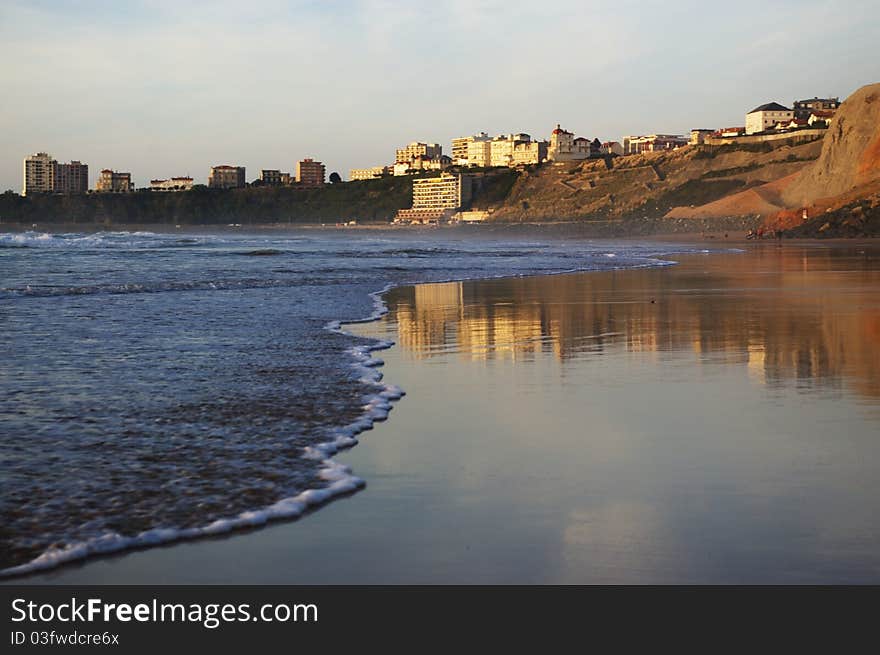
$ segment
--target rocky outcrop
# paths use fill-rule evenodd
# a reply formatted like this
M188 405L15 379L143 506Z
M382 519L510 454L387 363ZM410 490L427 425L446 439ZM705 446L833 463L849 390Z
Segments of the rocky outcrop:
M782 194L786 207L808 206L821 200L848 194L859 187L880 179L880 83L863 87L851 95L841 106L832 120L829 131L824 140L821 154L815 162L805 168L800 175Z

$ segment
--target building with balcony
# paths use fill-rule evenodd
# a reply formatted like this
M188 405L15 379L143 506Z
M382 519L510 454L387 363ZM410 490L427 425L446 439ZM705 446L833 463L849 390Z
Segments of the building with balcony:
M84 193L88 192L88 165L75 160L67 164L57 163L55 168L54 191L58 193Z
M208 179L208 187L225 189L234 188L243 188L246 186L245 171L245 167L240 166L220 165L211 167Z
M23 162L23 180L22 195L41 193L52 193L55 189L55 168L56 162L52 156L44 152L40 152L26 157Z
M105 169L100 172L96 185L96 191L107 193L126 193L135 191L131 179L131 172L116 172L110 169Z
M469 144L476 142L488 142L493 139L484 131L476 135L456 138L452 140L452 160L455 165L460 165L464 166L471 165L476 165L470 163L469 156Z
M472 185L470 176L443 174L439 177L417 179L413 180L413 197L412 208L399 210L397 214L397 221L427 222L437 221L448 218L470 201Z
M323 163L310 158L306 158L296 163L296 182L304 186L322 186L325 182L325 174L326 170Z

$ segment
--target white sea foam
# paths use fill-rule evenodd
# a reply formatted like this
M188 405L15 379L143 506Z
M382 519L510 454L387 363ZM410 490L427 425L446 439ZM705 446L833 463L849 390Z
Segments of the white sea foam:
M375 423L386 420L392 408L392 403L406 394L400 387L381 383L382 375L377 369L385 363L372 357L370 353L392 347L393 341L377 340L369 344L354 346L347 351L353 360L352 366L362 382L373 388L372 393L365 398L360 417L347 425L334 429L329 440L305 447L301 456L306 459L321 461L318 478L330 483L325 487L305 490L294 496L282 499L266 507L242 512L233 517L218 519L204 526L191 528L154 528L132 536L124 536L112 531L91 539L48 550L36 558L24 564L0 570L0 577L14 576L52 568L66 563L96 555L104 555L130 549L152 546L187 539L212 536L262 525L270 521L298 518L310 508L323 504L340 495L351 493L365 486L364 480L353 474L350 467L332 460L331 456L358 443L356 435L372 428ZM388 285L381 290L371 294L375 309L369 317L351 322L360 323L376 320L388 311L382 297L393 285ZM332 321L324 327L330 331L346 334L340 321Z

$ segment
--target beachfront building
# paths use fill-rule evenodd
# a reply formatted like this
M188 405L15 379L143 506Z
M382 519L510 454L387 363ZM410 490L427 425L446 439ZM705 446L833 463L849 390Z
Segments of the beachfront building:
M311 158L306 158L297 162L296 169L296 182L304 186L322 186L325 182L325 177L326 171L325 166L322 162L316 161Z
M769 129L773 129L776 124L782 122L790 122L794 117L794 111L776 102L771 102L758 106L746 115L746 134L753 134L763 132Z
M68 194L69 193L84 193L88 192L88 165L75 160L66 164L56 163L55 167L54 182L54 191L58 193Z
M110 169L103 169L100 173L99 177L96 183L96 191L107 193L126 193L135 191L131 179L131 172L117 172Z
M821 98L815 97L812 99L798 100L793 102L792 110L794 113L794 118L809 120L811 114L816 111L827 112L831 112L832 116L840 106L840 101L838 97L830 98Z
M39 152L25 158L23 162L23 180L22 195L25 196L29 194L42 193L50 193L54 191L55 169L56 162L52 156L44 152Z
M386 166L375 166L375 167L359 169L350 169L350 173L349 177L351 181L358 180L377 179L393 173L392 167Z
M442 149L440 145L435 143L430 144L421 142L413 142L401 148L396 149L395 163L408 163L417 157L422 157L432 159L442 155Z
M717 130L705 128L697 128L691 130L690 134L689 145L699 145L704 143L705 139L712 136Z
M455 165L466 166L471 165L469 158L469 144L476 142L488 142L493 139L484 131L476 135L456 138L452 140L452 160Z
M246 186L245 173L245 167L240 166L220 165L211 167L208 179L208 187L225 189L236 188L243 188Z
M150 190L158 192L167 192L188 191L193 189L193 178L188 176L182 176L180 177L174 177L167 179L155 179L150 181Z
M522 141L514 144L510 166L522 166L542 163L547 160L547 156L549 145L547 141Z
M623 144L623 151L625 155L635 154L668 150L673 150L688 144L688 138L680 135L660 134L653 134L649 135L632 135L624 136L622 140Z
M440 177L416 179L413 182L413 197L412 208L399 210L397 216L398 221L424 222L437 221L449 217L469 201L471 197L471 177L464 175L453 175L444 173Z

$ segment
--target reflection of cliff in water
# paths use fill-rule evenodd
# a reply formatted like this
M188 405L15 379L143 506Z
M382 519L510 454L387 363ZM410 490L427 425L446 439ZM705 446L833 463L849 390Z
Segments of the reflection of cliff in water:
M401 346L415 357L428 357L440 352L454 352L471 359L530 359L538 352L552 352L559 360L613 352L642 352L659 358L692 353L703 363L732 363L746 365L752 378L770 386L793 380L804 387L837 385L844 379L863 395L880 396L880 249L868 247L840 248L768 247L749 254L681 257L680 266L612 272L423 285L395 290L389 297L390 320L397 320Z

